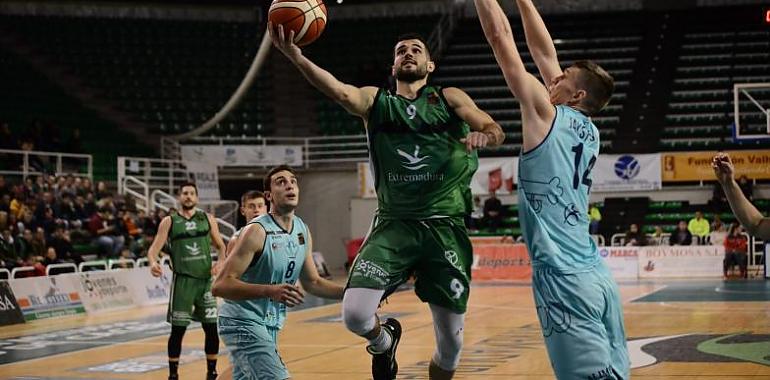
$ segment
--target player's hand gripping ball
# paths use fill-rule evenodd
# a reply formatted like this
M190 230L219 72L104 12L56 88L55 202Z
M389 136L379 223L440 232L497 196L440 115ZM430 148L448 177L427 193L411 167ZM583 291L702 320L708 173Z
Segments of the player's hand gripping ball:
M317 39L321 34L326 26L327 18L327 11L323 0L274 0L269 9L268 19L274 29L282 24L284 33L288 36L293 32L293 42L300 47L308 45Z

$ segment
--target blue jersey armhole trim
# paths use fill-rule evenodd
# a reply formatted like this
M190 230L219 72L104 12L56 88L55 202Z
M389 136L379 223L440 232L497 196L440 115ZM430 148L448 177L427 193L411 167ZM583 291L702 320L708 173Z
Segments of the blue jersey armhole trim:
M548 133L544 139L535 147L531 149L528 151L522 153L522 156L528 155L534 152L539 148L545 144L548 140L550 136L554 129L555 123L559 115L558 107L554 106L555 114L550 127Z

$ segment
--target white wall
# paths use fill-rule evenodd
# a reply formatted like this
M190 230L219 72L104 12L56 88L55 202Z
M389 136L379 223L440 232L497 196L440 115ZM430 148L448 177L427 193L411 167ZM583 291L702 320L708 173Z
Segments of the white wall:
M332 268L342 268L346 259L344 241L350 238L350 227L351 223L350 200L357 196L357 174L355 170L343 171L317 171L299 173L300 197L300 203L297 213L308 225L311 231L315 250L323 253L328 265Z

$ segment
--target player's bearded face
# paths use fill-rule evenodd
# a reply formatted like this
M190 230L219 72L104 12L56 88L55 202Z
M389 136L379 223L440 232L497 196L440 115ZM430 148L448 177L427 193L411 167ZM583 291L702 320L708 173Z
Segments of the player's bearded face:
M427 61L420 64L412 64L409 60L405 64L401 64L396 68L395 75L396 79L399 81L410 83L426 78L428 74Z
M190 190L187 188L185 188L182 193L180 197L180 203L183 210L190 210L196 207L197 203L197 195L194 189Z
M427 50L420 40L406 40L400 42L396 47L394 55L393 74L398 81L410 83L425 79L433 69L433 63L429 61Z

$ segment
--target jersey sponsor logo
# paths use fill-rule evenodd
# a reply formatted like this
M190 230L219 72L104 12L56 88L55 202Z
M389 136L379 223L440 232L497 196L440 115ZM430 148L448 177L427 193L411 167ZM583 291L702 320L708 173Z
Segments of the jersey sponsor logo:
M192 256L195 256L201 253L201 249L198 245L197 242L194 242L192 246L190 245L185 245L185 247L187 251L188 254Z
M525 193L527 199L537 214L542 210L543 200L545 200L552 205L558 205L559 197L563 195L564 189L561 185L559 177L553 177L548 183L544 182L525 180L524 178L520 178L520 185Z
M186 221L185 224L185 229L188 231L197 229L196 228L196 223L193 221Z
M416 144L414 148L414 153L411 155L407 153L400 149L397 149L397 153L405 159L402 163L402 167L403 167L409 170L415 171L428 166L428 164L422 162L430 158L430 156L419 156L420 146Z
M381 285L386 285L389 274L388 272L378 265L368 260L362 260L357 260L353 273L353 277L362 277L374 280Z

